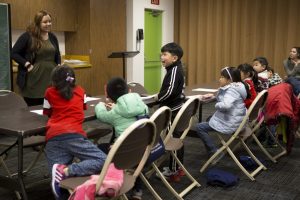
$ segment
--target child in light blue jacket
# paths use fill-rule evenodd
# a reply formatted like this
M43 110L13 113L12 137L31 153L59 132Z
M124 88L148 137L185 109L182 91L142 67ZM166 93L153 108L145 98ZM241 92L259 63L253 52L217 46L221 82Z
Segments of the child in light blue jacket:
M197 125L197 134L203 142L210 156L211 155L218 150L217 149L213 141L210 137L208 133L210 131L216 131L223 134L231 134L235 132L239 126L247 112L244 101L249 94L249 90L246 85L246 84L242 82L239 70L233 67L226 67L221 70L221 75L219 80L220 86L218 93L216 97L217 102L215 105L216 111L213 115L208 122L202 122Z

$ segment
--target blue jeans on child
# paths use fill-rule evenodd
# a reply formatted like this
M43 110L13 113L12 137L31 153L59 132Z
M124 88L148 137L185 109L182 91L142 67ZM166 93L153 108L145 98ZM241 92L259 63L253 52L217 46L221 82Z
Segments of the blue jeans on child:
M45 149L50 175L51 173L52 167L55 163L60 164L68 165L69 176L83 176L95 174L100 172L106 158L106 154L105 154L95 145L91 141L79 134L63 134L50 139L47 143ZM78 163L72 163L75 156L77 158L81 161Z
M197 127L197 135L200 137L204 144L209 154L212 154L217 151L217 149L213 141L209 135L208 132L211 131L216 131L211 127L210 127L208 122L200 122L202 123L198 123L196 127Z

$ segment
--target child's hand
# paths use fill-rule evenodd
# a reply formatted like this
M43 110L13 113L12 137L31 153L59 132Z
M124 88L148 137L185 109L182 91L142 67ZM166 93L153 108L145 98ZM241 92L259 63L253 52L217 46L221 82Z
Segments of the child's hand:
M203 99L209 99L214 97L214 94L210 93L208 93L203 95L202 94Z
M113 103L106 103L105 106L107 110L111 110L115 104Z

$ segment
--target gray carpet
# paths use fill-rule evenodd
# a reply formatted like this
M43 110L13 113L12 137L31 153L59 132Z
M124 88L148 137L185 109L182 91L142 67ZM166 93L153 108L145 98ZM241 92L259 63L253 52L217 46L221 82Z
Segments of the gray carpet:
M229 156L227 155L217 163L214 167L228 171L239 176L240 180L237 186L225 189L218 187L206 186L205 171L202 175L199 171L207 158L205 149L200 139L191 134L185 141L185 159L184 164L194 177L198 180L201 186L195 189L184 197L188 200L206 199L209 200L215 199L220 200L271 200L293 200L300 199L300 139L296 140L292 153L279 159L279 162L275 164L267 160L266 161L267 170L262 172L255 177L257 181L252 181L242 173ZM27 190L30 200L54 200L53 196L51 192L50 183L50 179L44 176L47 174L47 167L45 158L43 157L33 170L25 178L25 183L30 186ZM170 192L166 189L159 179L154 176L150 180L151 183L164 200L175 199ZM0 188L0 200L8 200L15 199L14 193ZM14 150L8 158L7 163L10 168L16 168L17 158ZM203 120L213 112L213 105L206 105L204 108ZM187 183L187 178L183 177L179 183L173 184L176 189L182 189ZM30 160L36 152L31 149L25 149L25 160ZM143 199L147 200L154 199L148 190L144 186L143 193L144 191ZM262 159L266 159L254 145L250 143L256 155ZM243 152L236 152L240 155L247 155ZM3 169L0 165L0 173L3 174Z

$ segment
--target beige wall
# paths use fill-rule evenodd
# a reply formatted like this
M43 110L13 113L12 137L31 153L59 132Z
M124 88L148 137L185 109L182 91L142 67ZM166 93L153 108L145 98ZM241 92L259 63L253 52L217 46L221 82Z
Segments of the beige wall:
M296 46L300 46L300 16L299 12L300 0L176 0L175 3L175 19L175 39L183 48L185 53L183 60L188 69L188 84L203 83L208 83L218 79L220 69L226 65L237 66L238 64L247 62L251 63L256 56L265 56L268 60L271 66L282 76L284 75L282 61L287 58L291 47Z
M92 67L88 69L85 68L76 70L76 75L79 82L86 90L88 94L95 95L104 94L104 84L113 76L122 76L122 59L112 59L107 57L114 51L126 51L126 3L122 0L77 0L78 18L78 26L76 32L67 32L65 35L66 45L66 54L77 54L90 55Z

